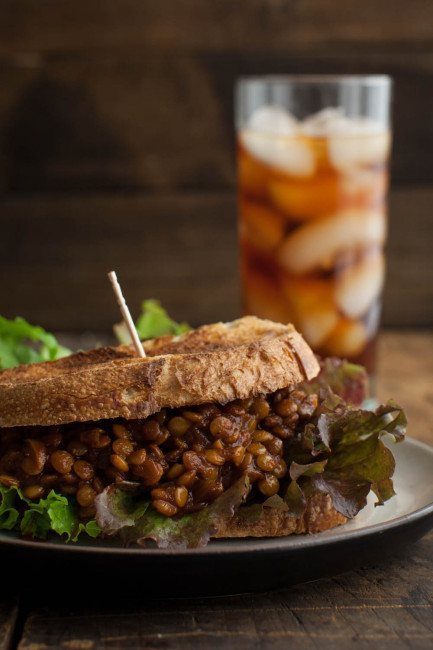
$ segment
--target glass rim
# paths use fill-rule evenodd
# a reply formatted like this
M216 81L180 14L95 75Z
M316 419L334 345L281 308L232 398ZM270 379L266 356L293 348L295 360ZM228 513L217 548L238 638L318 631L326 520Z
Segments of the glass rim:
M342 74L270 74L268 75L258 75L242 76L237 79L236 83L239 87L257 84L266 85L290 84L307 85L322 85L341 84L339 85L390 86L393 81L392 76L385 74L368 74L364 75Z

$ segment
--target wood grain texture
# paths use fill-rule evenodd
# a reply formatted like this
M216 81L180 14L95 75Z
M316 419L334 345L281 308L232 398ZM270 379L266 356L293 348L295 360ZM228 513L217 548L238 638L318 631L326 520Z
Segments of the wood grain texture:
M18 601L12 597L8 598L6 595L6 590L4 587L0 596L0 650L12 650L13 646L13 640L15 627L17 622L18 612Z
M108 331L119 318L106 275L111 268L117 269L132 312L137 313L141 300L147 297L158 297L177 319L190 321L193 325L220 320L230 320L239 315L239 297L235 201L232 193L207 193L199 192L158 197L143 195L111 195L0 198L2 233L0 240L0 277L4 288L0 295L0 313L12 317L18 314L51 329L80 332L84 330ZM389 268L384 300L384 324L390 326L430 326L433 322L433 262L431 244L433 191L429 188L395 189L391 196L390 237L388 249Z
M384 562L339 576L273 593L207 599L157 600L141 603L131 602L124 596L103 607L95 604L90 616L88 609L76 605L35 608L28 617L18 650L103 650L137 650L143 648L177 650L200 648L284 650L288 647L301 650L320 648L324 650L344 649L350 646L364 650L379 649L384 650L427 649L433 646L433 582L430 578L433 570L433 533L407 550L387 559L385 552Z
M395 332L385 331L379 340L378 367L378 396L380 400L394 399L404 407L409 421L408 435L433 445L433 335L432 331L423 333L407 332Z
M433 100L433 8L429 0L395 1L391 12L388 0L360 2L345 0L343 9L340 2L280 0L250 0L241 6L232 0L212 0L204 3L197 0L116 0L82 3L63 0L53 3L48 0L3 1L0 11L0 188L7 192L106 189L166 191L184 188L224 189L234 185L233 142L233 83L241 75L279 73L389 73L395 78L395 140L392 175L397 183L433 182L433 133L429 111Z
M17 191L106 190L116 188L124 190L147 189L162 191L174 188L214 188L232 186L234 179L234 166L232 158L231 118L223 114L208 72L199 62L180 53L175 56L156 52L113 55L107 53L101 58L88 57L81 52L72 57L35 60L34 64L0 66L0 132L2 136L0 174L0 186L5 192Z
M324 53L293 54L289 47L285 55L264 49L251 54L228 50L224 53L204 52L193 54L180 50L175 53L155 49L110 51L94 54L78 50L72 54L47 55L27 51L20 56L13 55L0 62L0 188L6 192L44 192L104 190L145 190L156 192L183 189L217 189L233 187L235 182L233 117L233 87L237 76L276 73L364 73L387 72L395 78L394 124L395 128L392 169L393 179L398 183L433 182L433 136L429 111L433 98L433 53L417 52L408 58L399 53L370 50L362 53L355 47L338 50L334 46Z
M81 331L87 329L108 331L120 317L105 272L116 268L132 313L137 314L141 300L147 297L157 297L172 311L175 318L196 324L214 320L232 319L237 313L236 219L232 197L191 195L163 198L126 198L119 196L76 197L42 200L4 201L2 212L6 235L0 242L0 276L12 282L12 292L2 293L0 312L11 314L24 310L27 316L52 328ZM42 315L36 304L45 305ZM30 299L36 292L38 299Z
M63 52L80 47L93 51L103 48L120 48L126 44L173 49L182 48L190 50L214 49L218 51L230 47L243 51L250 51L260 45L265 50L270 47L285 50L289 47L302 49L320 46L339 45L351 42L367 50L378 43L392 47L415 42L419 47L432 45L433 8L429 0L395 1L391 12L388 0L364 0L361 6L356 0L345 0L344 5L316 0L297 2L290 0L250 0L241 7L232 0L209 0L205 3L195 0L181 0L174 3L169 0L110 0L104 3L91 0L82 5L70 0L63 0L53 3L48 0L4 0L2 8L3 16L0 29L1 51L5 53L40 50L44 52ZM286 32L290 26L290 40ZM64 28L59 33L59 24Z

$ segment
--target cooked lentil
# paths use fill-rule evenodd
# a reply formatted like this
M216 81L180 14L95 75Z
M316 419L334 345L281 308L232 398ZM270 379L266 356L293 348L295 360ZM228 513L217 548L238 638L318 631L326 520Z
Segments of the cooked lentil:
M70 473L74 464L74 458L69 452L62 450L56 450L51 454L50 458L50 462L53 468L57 473L65 475Z
M44 489L45 488L40 485L30 485L23 489L23 495L27 498L31 500L33 500L38 499L42 497L44 493Z
M318 405L318 397L297 389L280 391L246 400L237 400L226 405L208 404L175 409L164 409L144 420L69 424L58 427L26 427L0 430L0 486L19 485L28 498L36 499L46 495L51 488L68 495L74 495L80 507L79 514L85 520L95 515L94 502L96 495L112 482L133 481L141 484L158 512L169 517L198 510L215 499L242 475L247 475L255 490L267 497L277 493L282 479L287 476L287 465L283 457L286 441L294 436L298 422L313 417Z
M76 493L77 502L78 502L80 506L85 507L91 506L94 502L95 496L96 498L96 493L94 489L89 485L85 484L78 489Z
M278 492L279 488L279 480L274 476L268 474L262 479L258 482L258 488L262 494L268 497L272 496Z
M91 480L94 476L94 469L92 465L88 462L83 460L76 460L73 465L73 470L76 475L83 481L87 481Z
M147 455L146 449L143 448L133 452L127 457L127 461L129 465L142 465L146 459Z

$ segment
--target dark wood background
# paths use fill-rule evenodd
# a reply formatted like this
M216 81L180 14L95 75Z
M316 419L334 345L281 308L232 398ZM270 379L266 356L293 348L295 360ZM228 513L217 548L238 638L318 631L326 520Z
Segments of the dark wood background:
M104 272L116 267L134 312L143 297L158 296L179 318L200 321L234 317L239 311L236 248L235 173L233 154L232 96L235 77L255 73L389 73L395 78L393 182L391 201L388 284L385 292L384 321L387 326L430 326L433 321L433 3L429 0L302 0L105 0L3 0L0 10L0 310L7 316L19 314L55 330L108 329L118 316Z

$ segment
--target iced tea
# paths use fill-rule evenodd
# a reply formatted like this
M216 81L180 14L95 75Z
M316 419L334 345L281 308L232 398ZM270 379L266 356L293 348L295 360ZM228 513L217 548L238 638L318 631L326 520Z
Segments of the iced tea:
M340 108L325 109L301 121L297 120L283 108L271 105L258 108L238 134L239 203L241 258L244 311L283 322L293 322L317 353L344 357L364 364L371 373L374 361L374 346L378 328L385 268L383 249L386 235L387 164L390 148L390 131L370 119L349 119Z

